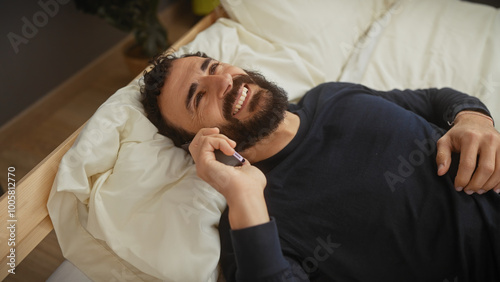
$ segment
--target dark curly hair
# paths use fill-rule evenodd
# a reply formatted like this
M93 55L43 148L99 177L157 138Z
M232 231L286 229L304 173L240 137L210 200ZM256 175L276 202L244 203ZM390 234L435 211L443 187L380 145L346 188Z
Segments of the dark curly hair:
M176 126L163 117L160 111L158 103L158 98L171 69L172 63L179 58L191 57L196 56L204 58L208 57L207 55L201 52L196 52L198 53L186 54L178 57L173 54L160 54L151 60L151 66L150 70L144 72L143 83L140 90L141 94L141 102L144 108L147 117L157 128L159 133L171 139L175 146L179 147L184 144L190 141L194 138L194 134Z

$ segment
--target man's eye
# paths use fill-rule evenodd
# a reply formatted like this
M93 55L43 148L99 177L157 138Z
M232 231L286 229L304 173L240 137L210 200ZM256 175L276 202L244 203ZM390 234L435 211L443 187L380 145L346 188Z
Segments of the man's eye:
M219 65L219 63L217 62L215 63L210 66L209 73L210 74L212 75L216 73L215 72L217 68Z
M200 104L201 100L206 93L204 90L203 92L199 92L199 93L195 98L194 104L195 108L198 108L199 104Z

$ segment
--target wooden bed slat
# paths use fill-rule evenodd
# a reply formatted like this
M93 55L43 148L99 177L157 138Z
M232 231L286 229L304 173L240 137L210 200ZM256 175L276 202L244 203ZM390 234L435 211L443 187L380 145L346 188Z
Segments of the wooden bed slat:
M24 177L16 183L15 195L16 199L16 207L15 211L17 222L8 222L8 193L5 193L0 199L0 221L4 227L0 228L0 280L2 280L9 274L8 269L11 268L7 264L9 261L10 247L8 243L10 232L6 227L11 223L15 223L15 262L16 266L42 241L53 228L46 205L59 164L63 156L73 144L84 126L82 126L77 130L61 144ZM213 12L206 16L201 20L182 37L170 47L168 51L175 51L193 40L197 34L207 28L219 18L227 16L222 7L218 7Z
M17 219L15 232L16 266L25 258L25 256L39 244L53 228L48 213L46 205L51 188L57 172L58 165L63 156L72 145L83 126L76 131L24 177L18 183L15 190L16 194L15 214ZM0 279L2 279L8 274L7 270L11 267L7 265L9 258L6 257L10 254L10 248L7 243L11 232L6 228L2 228L0 232L0 253L1 259L0 264ZM7 212L8 204L8 194L6 193L0 198L0 208L3 212L0 215L0 221L8 224L8 216Z

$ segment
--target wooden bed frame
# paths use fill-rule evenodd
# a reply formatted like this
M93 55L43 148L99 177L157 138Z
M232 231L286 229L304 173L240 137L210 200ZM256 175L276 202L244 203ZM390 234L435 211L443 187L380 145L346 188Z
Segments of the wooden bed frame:
M9 204L8 192L4 193L0 199L0 221L5 227L0 228L0 280L3 280L8 274L11 248L15 248L15 266L19 265L26 256L52 231L53 227L46 204L57 172L59 163L64 155L73 144L83 127L83 125L61 144L15 185L15 205L10 206L15 218L9 218ZM192 41L198 33L202 31L215 22L219 18L228 16L220 5L219 7L201 20L180 39L170 47L167 52L176 51L182 46ZM11 224L15 224L15 233L13 233L7 228ZM15 240L15 247L8 244L10 237ZM14 204L11 200L10 204Z

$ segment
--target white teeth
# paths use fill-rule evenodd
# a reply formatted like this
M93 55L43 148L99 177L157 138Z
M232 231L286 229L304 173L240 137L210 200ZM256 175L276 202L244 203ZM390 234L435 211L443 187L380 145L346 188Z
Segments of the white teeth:
M241 107L245 100L247 96L248 89L245 87L243 87L242 95L240 97L235 107L235 110L233 111L233 115L237 114L241 108Z

